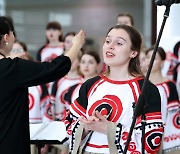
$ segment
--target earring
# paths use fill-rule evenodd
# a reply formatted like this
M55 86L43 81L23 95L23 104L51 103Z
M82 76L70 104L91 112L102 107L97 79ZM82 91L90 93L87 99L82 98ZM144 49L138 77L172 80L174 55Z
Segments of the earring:
M7 45L8 45L8 42L4 43Z

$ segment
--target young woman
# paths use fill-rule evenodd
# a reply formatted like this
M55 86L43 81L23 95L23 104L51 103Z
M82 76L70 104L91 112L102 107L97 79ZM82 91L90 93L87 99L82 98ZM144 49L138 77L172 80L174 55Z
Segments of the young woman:
M105 42L103 46L103 54L104 62L108 65L109 71L106 75L103 75L92 78L83 83L80 89L79 96L71 106L70 113L67 117L65 123L67 127L67 132L70 136L70 149L72 153L76 153L79 149L79 154L82 149L84 153L112 153L114 154L123 152L132 120L134 110L133 105L137 102L144 79L139 67L139 56L141 45L141 36L134 28L126 25L116 25L108 31ZM148 82L144 95L148 106L146 113L145 141L145 151L149 153L154 153L158 151L160 144L163 131L163 127L161 117L161 108L160 96L157 87L149 82ZM141 117L138 117L132 136L129 148L128 149L128 153L141 153Z
M165 126L164 127L163 145L162 147L163 153L169 151L173 152L173 150L180 148L180 139L177 137L180 131L179 123L178 121L180 114L179 115L180 109L180 104L178 94L176 87L175 82L166 78L162 76L162 67L166 58L166 54L163 48L159 47L158 48L157 53L155 59L150 76L150 81L158 87L161 97L161 104L162 116L163 122ZM150 47L146 52L146 64L148 67L154 48L155 47Z
M29 154L30 152L29 124L28 99L28 87L43 84L57 79L62 77L67 74L70 69L71 63L77 55L79 50L82 46L84 42L84 32L80 31L74 39L72 48L67 52L65 56L59 56L51 62L41 63L25 60L18 58L10 59L12 58L7 58L10 54L15 39L13 32L13 25L11 25L5 17L0 17L0 66L1 64L0 71L0 119L0 154L9 154L15 152L19 154Z
M62 30L61 26L58 22L54 21L55 22L49 22L46 27L46 39L47 41L45 45L38 51L37 60L42 62L47 61L51 61L58 56L64 53L64 45L62 41Z
M64 52L64 43L62 41L62 29L61 24L56 21L52 21L54 22L49 22L46 27L46 44L42 47L41 48L38 52L37 56L37 60L41 62L50 62L58 56L63 54ZM51 83L47 83L46 85L48 88L49 93L51 93L52 89L52 86L54 82L49 82Z
M144 75L146 75L147 70L145 61L146 57L146 55L144 51L141 51L139 56L140 66L141 70Z

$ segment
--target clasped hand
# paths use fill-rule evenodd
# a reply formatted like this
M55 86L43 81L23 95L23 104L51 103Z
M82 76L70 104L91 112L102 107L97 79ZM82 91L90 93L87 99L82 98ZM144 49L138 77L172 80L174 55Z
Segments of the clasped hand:
M95 131L100 133L107 134L107 127L108 121L106 117L106 116L101 115L99 111L95 111L94 113L93 111L93 115L87 118L86 118L82 116L79 119L79 120L82 124L84 128L84 133L86 134L90 131Z

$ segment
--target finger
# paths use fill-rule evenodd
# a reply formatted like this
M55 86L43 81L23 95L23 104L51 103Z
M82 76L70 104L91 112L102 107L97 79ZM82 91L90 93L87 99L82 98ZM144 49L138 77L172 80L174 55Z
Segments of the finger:
M77 119L80 121L84 121L88 120L84 117L82 116Z
M75 35L79 36L80 35L84 35L84 31L82 29Z
M98 118L94 116L91 116L87 119L90 121L99 121L99 119Z
M85 118L81 117L80 119L79 117L79 121L84 125L89 125L93 122Z
M99 111L95 111L95 115L98 119L102 120L106 120L105 116L102 116L100 112Z

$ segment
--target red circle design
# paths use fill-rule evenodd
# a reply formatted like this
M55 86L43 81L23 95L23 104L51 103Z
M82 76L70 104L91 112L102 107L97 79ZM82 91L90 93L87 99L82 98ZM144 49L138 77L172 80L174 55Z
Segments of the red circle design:
M33 95L29 93L28 97L29 109L30 110L33 108L34 104L34 99Z
M178 113L176 113L173 118L173 125L178 129L180 129L180 114Z
M123 109L121 100L116 96L112 95L105 95L102 99L95 102L90 108L88 112L88 113L90 117L93 113L93 112L97 110L102 114L105 115L109 114L108 116L108 120L113 122L117 122L117 121L121 115ZM107 105L110 106L111 110L112 111L109 111L111 113L108 113L108 110L106 107ZM102 107L101 111L98 110L98 106L99 108L100 106Z

